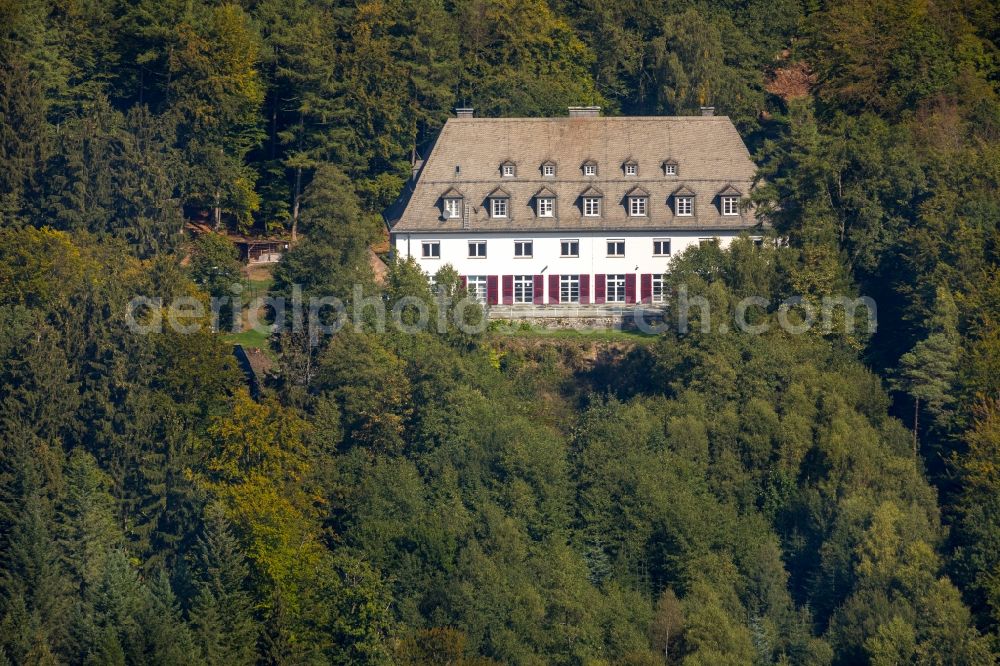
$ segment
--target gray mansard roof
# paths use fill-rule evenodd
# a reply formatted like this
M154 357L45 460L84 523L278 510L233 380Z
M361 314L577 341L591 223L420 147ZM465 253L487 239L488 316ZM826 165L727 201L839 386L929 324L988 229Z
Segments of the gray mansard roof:
M739 216L721 216L717 198L734 190L747 197L756 169L742 140L729 118L721 116L657 117L590 117L546 118L452 118L446 123L416 178L385 215L392 232L431 231L436 232L594 230L739 230L757 226L752 210L746 210ZM626 196L637 187L650 193L647 217L629 217ZM583 217L580 198L591 187L603 195L601 217ZM491 219L488 198L499 188L510 196L509 218ZM535 215L535 196L543 187L555 194L555 217L540 218ZM695 195L694 216L676 217L673 212L673 195L687 189ZM469 215L447 220L443 215L443 198L457 193L461 194ZM503 178L500 165L514 162L517 175ZM557 165L555 177L541 175L545 162ZM584 176L583 164L596 163L597 176ZM625 162L637 163L638 175L625 176ZM676 175L665 175L664 163L676 163Z

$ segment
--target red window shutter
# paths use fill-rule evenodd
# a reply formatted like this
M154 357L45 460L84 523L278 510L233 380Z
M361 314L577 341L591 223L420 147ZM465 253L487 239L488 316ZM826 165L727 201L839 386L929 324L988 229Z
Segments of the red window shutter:
M594 297L594 303L599 304L605 303L606 299L606 278L605 274L595 274Z
M558 304L560 296L559 275L555 274L549 274L549 304Z
M544 304L544 281L542 275L535 275L533 279L533 298L534 304L540 305Z
M463 276L460 276L461 283L463 288L467 289L467 276L461 275Z
M487 277L487 300L489 304L498 304L498 276L491 275Z
M514 289L513 285L514 275L504 275L502 278L502 292L503 304L513 304L513 296Z
M590 274L581 274L579 277L579 282L580 304L590 304Z
M630 273L625 276L626 303L636 303L636 274Z
M650 303L652 300L652 274L641 274L641 299L643 303Z

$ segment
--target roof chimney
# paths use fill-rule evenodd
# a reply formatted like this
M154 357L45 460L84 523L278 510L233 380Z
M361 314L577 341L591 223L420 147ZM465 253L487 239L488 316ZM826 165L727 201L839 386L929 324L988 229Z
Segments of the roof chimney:
M459 107L455 109L455 113L457 118L474 118L474 109L471 107Z
M714 116L715 106L701 106L701 116Z
M601 115L601 106L569 106L568 111L570 117L597 117Z

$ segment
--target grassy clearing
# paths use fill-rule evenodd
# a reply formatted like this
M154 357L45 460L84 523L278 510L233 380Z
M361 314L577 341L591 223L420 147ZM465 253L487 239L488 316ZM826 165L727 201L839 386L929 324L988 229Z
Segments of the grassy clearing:
M247 280L243 281L244 290L241 295L245 305L256 298L266 296L273 284L274 280L269 276L260 278Z
M268 332L249 329L236 334L226 334L222 335L222 339L229 344L235 345L238 344L246 348L253 348L260 349L271 356L271 352L268 341L269 337Z
M222 338L226 343L234 345L238 344L246 348L260 349L273 358L273 353L269 345L268 332L255 330L249 324L249 310L251 303L258 298L266 296L273 283L270 266L255 266L249 272L249 278L245 277L242 281L243 289L240 295L243 305L242 320L243 328L242 332L235 334L223 334ZM258 312L257 321L263 321L262 313Z

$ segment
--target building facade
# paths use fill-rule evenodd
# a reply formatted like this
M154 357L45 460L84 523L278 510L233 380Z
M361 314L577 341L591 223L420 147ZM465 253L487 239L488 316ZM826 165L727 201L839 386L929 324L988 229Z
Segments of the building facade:
M470 292L489 304L551 307L660 301L663 297L662 280L672 257L697 243L727 243L742 233L759 234L760 228L747 201L755 169L744 143L729 118L711 115L687 117L601 117L597 108L570 108L570 116L558 118L474 118L468 109L446 123L424 163L418 164L402 198L386 213L392 249L400 257L413 257L429 276L448 263L463 276Z

